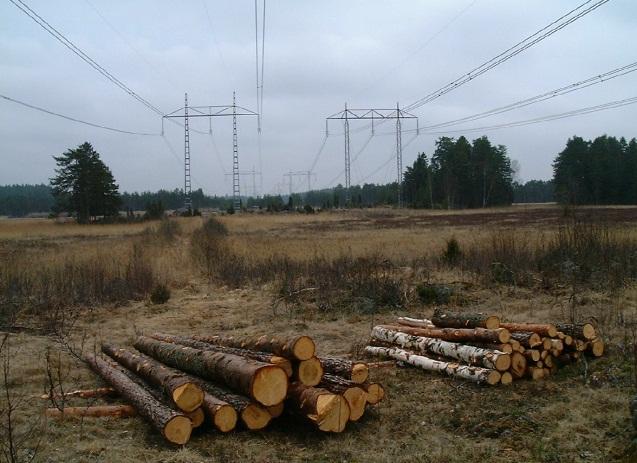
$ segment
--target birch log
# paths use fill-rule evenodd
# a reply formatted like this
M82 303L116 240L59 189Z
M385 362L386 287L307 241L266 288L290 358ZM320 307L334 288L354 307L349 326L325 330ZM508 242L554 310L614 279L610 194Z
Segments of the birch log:
M71 417L113 417L118 418L135 416L137 414L135 408L130 405L98 405L94 406L83 406L75 407L53 408L47 408L44 414L48 417L58 418Z
M481 328L469 329L447 328L417 328L398 325L378 325L384 328L417 336L421 336L441 339L447 341L469 343L475 342L484 343L507 343L511 339L511 335L509 331L505 329L485 329Z
M462 365L455 363L434 360L425 356L419 355L397 348L392 348L367 346L364 351L369 354L374 355L393 358L429 371L433 371L445 373L455 378L465 379L471 381L479 383L486 383L492 385L499 383L501 379L501 374L495 370L477 367Z
M373 339L397 345L405 349L415 350L424 353L431 353L465 362L474 365L480 365L486 368L502 371L508 370L511 365L511 359L509 354L492 350L488 350L468 345L464 345L433 338L415 336L400 332L386 329L379 326L373 328L371 335Z
M408 317L398 317L397 320L398 324L406 326L416 327L423 328L435 328L435 326L431 320L425 319L420 319Z

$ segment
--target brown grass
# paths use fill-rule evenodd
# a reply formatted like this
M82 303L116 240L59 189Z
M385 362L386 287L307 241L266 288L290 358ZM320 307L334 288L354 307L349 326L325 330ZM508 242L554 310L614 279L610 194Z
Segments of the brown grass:
M355 260L376 255L391 262L391 276L410 286L426 282L458 287L466 306L497 313L512 321L534 320L561 321L574 317L596 319L609 347L607 357L570 367L544 382L521 381L508 388L483 388L410 369L376 375L387 387L388 400L340 435L319 435L306 428L283 420L262 433L239 432L224 436L209 432L195 436L183 451L167 447L155 431L138 418L48 422L39 453L41 461L264 461L407 461L462 462L470 461L595 462L630 459L626 451L632 439L627 401L635 392L634 366L630 354L637 324L637 287L632 281L610 291L581 284L576 287L563 282L547 289L539 282L525 286L489 283L469 269L449 268L436 263L448 239L455 235L463 249L487 245L495 232L513 233L532 245L538 237L538 223L547 237L555 236L560 212L558 208L512 208L495 211L466 213L377 210L308 215L249 215L221 217L230 234L225 238L227 250L257 266L265 259L286 257L304 269L317 267L302 266L318 259L330 265L343 255ZM321 354L350 354L366 342L372 324L391 320L396 314L431 315L432 308L420 305L412 295L403 299L404 306L382 314L342 310L320 311L314 296L274 305L280 280L261 279L259 283L231 288L216 280L211 283L191 257L190 236L202 223L201 219L178 219L183 232L173 241L151 240L138 225L94 226L56 225L46 221L22 222L0 221L0 256L20 249L19 264L30 272L70 256L124 263L134 242L143 247L154 274L171 288L172 298L164 305L153 305L144 300L121 303L78 304L79 318L70 336L78 343L82 333L88 335L88 348L104 340L128 344L137 331L266 333L306 332L316 339ZM60 349L51 337L21 333L12 336L14 387L27 397L45 391L45 348ZM64 386L71 388L90 387L100 383L92 373L65 354L61 360L69 367ZM19 413L22 425L40 414L45 404L33 400ZM608 216L619 210L632 218L636 209L609 209ZM481 217L481 224L467 223L466 216ZM319 283L334 275L328 270ZM381 264L372 262L368 266L374 270ZM17 229L30 233L26 239Z

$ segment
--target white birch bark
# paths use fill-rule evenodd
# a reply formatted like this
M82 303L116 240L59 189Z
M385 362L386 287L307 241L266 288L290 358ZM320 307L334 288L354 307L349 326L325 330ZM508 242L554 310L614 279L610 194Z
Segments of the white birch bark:
M435 328L435 325L428 319L420 319L408 317L397 317L397 321L400 325L416 327L429 328Z

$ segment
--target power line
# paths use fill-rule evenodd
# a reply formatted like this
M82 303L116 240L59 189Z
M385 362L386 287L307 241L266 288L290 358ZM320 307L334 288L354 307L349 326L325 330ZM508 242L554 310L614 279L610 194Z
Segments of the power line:
M0 98L23 106L35 110L71 121L93 127L124 134L146 136L160 136L160 133L135 132L94 123L79 119L59 113L40 107L28 103L0 94Z
M220 61L223 67L227 69L228 68L223 57L215 32L214 27L210 13L207 5L206 0L201 0L204 8L207 20L208 25L209 25L212 37L215 44L215 47L219 56Z

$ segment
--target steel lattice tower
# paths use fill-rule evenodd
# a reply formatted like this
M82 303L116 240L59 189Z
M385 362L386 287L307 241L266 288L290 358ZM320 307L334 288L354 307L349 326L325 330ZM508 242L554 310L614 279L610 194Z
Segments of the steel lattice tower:
M350 150L350 145L349 122L348 115L347 104L345 104L345 108L344 115L345 113L344 128L344 139L345 147L344 146L345 155L345 205L349 206L351 202L351 194L350 190L351 182L351 173Z
M233 113L233 208L238 213L241 209L240 184L239 162L238 155L238 142L237 131L236 108L235 92L233 92L233 103L232 107Z
M396 148L397 170L397 203L399 208L403 207L402 206L402 188L403 176L402 153L402 140L401 117L401 111L397 102L396 117Z
M188 210L192 210L191 189L191 175L190 152L189 129L188 104L188 96L185 92L184 121L184 207Z

